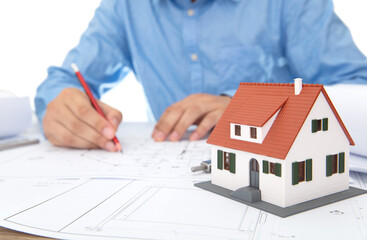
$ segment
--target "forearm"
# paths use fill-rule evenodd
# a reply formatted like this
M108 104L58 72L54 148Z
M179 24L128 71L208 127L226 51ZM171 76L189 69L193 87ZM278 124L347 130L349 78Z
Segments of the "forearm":
M82 88L75 76L66 72L62 73L60 72L59 68L50 67L48 71L49 73L47 78L37 89L37 93L35 99L35 106L36 114L41 124L45 114L46 108L49 103L53 100L66 88L71 88L69 87L77 88L82 90Z
M79 67L92 91L95 97L98 98L126 75L125 68L131 68L131 64L129 56L129 50L123 28L123 23L121 19L121 12L120 2L115 0L102 1L87 29L83 34L78 45L69 52L61 67L50 67L48 70L48 77L37 90L37 94L35 100L36 112L41 123L44 116L47 105L60 94L63 89L72 87L82 89L70 66L73 63L77 63Z

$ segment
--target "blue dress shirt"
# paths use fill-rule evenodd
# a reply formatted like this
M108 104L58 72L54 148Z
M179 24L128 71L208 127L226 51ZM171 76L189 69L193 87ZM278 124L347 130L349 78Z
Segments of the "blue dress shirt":
M292 82L295 77L302 77L306 83L334 84L339 82L350 83L367 83L367 58L356 48L349 31L333 11L332 0L198 0L193 3L189 0L103 0L88 28L82 36L78 45L70 51L61 67L49 67L47 78L38 89L35 101L37 116L42 120L48 103L54 99L65 87L81 87L69 64L76 62L97 98L120 82L129 71L133 71L137 78L141 82L155 118L158 119L168 106L194 93L206 93L218 95L224 93L232 95L241 82Z

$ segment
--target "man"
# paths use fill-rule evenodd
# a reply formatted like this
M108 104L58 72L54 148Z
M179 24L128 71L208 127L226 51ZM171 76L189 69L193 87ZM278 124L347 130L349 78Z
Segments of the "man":
M112 139L122 118L121 113L105 104L100 103L107 116L107 120L103 119L93 108L70 68L70 64L76 62L95 94L98 98L126 75L127 71L133 71L142 84L154 115L158 122L151 136L157 141L171 140L178 141L190 125L198 124L197 129L190 135L191 140L200 139L216 124L240 82L291 82L296 77L301 77L308 83L334 84L342 82L347 83L367 83L367 59L355 46L348 30L335 14L331 0L199 0L195 1L183 0L103 0L88 28L81 38L79 45L68 54L62 66L49 68L48 77L39 88L35 101L37 115L43 123L44 133L51 143L60 146L83 148L103 148L109 151L117 151Z

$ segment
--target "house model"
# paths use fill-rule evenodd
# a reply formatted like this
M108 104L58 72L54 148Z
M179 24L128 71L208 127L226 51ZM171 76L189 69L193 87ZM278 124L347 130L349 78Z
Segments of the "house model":
M241 83L236 93L207 141L211 146L212 172L212 184L232 191L231 196L250 202L263 201L279 207L283 208L349 189L349 146L355 144L322 85L314 84L302 84L302 79L296 79L294 84L262 83Z

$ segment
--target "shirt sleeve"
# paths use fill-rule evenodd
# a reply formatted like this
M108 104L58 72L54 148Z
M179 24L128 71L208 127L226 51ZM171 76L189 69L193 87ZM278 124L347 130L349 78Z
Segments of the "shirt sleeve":
M71 63L76 63L90 87L95 97L99 98L105 92L113 87L120 80L126 75L131 67L131 63L129 50L121 13L122 12L121 1L117 0L103 0L97 10L87 29L83 34L78 45L69 52L61 67L55 67L53 66L48 69L48 75L45 81L38 87L35 102L36 113L41 123L48 103L58 96L64 88L73 87L82 89L81 85L70 67Z
M301 0L293 1L285 0L283 4L283 22L282 26L285 54L291 71L294 76L303 78L306 83L318 83L328 85L339 83L350 83L367 84L367 59L356 46L348 29L334 12L332 0Z

